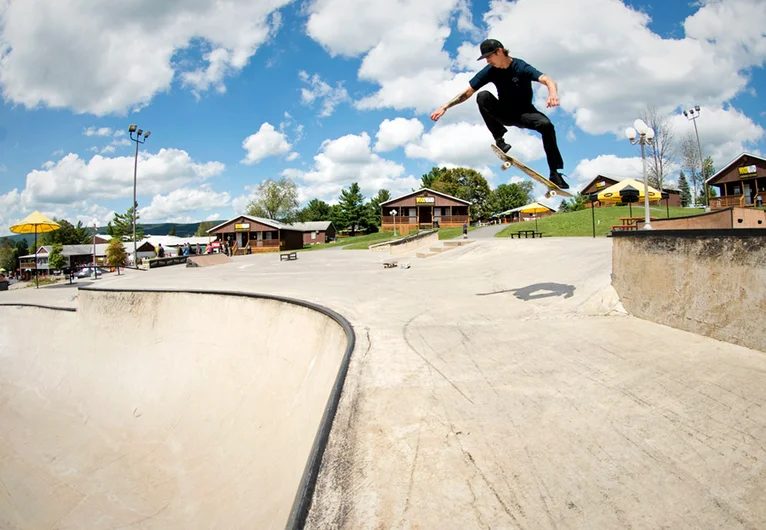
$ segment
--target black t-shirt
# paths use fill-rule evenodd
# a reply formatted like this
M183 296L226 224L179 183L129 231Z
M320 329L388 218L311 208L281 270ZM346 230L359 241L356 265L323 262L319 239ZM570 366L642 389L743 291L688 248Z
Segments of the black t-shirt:
M521 108L532 106L533 94L532 81L538 81L542 73L532 66L520 59L512 57L512 62L506 70L488 65L476 74L469 82L471 87L476 91L490 82L495 84L499 100L506 105Z

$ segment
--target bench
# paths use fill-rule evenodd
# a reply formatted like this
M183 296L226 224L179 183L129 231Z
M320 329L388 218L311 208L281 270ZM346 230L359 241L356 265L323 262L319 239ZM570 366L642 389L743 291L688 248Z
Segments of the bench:
M539 237L543 237L543 232L538 232L534 230L518 230L515 234L513 233L510 234L511 238L517 237L521 239L522 233L526 239L531 235L532 238Z
M281 253L280 256L280 261L287 260L296 260L297 258L297 252L289 252L285 253Z

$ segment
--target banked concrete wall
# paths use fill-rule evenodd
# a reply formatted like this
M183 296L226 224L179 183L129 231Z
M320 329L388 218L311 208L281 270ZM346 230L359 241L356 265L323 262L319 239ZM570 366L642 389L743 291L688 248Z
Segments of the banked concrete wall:
M739 230L669 230L645 232L617 233L613 235L613 285L626 310L637 317L766 352L766 229Z
M398 255L426 246L438 243L438 231L431 231L433 232L421 233L416 235L408 236L398 240L372 245L369 248L374 251L382 252L386 252L392 255Z

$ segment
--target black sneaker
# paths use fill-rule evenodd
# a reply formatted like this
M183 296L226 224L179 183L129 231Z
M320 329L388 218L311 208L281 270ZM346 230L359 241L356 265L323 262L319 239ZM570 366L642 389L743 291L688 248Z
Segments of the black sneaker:
M553 170L555 171L551 171L549 179L552 182L557 186L562 189L568 189L569 187L568 183L564 180L562 175L557 171Z
M506 143L502 137L497 139L496 140L496 146L500 149L505 153L506 153L510 150L512 146L511 145Z

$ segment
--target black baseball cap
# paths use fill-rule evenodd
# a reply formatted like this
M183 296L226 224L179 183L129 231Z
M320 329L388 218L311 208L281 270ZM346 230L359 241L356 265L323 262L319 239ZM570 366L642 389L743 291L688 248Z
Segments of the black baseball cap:
M485 58L493 53L498 49L504 48L503 47L502 43L497 40L493 39L487 39L480 44L480 50L482 54L477 60L481 60Z

